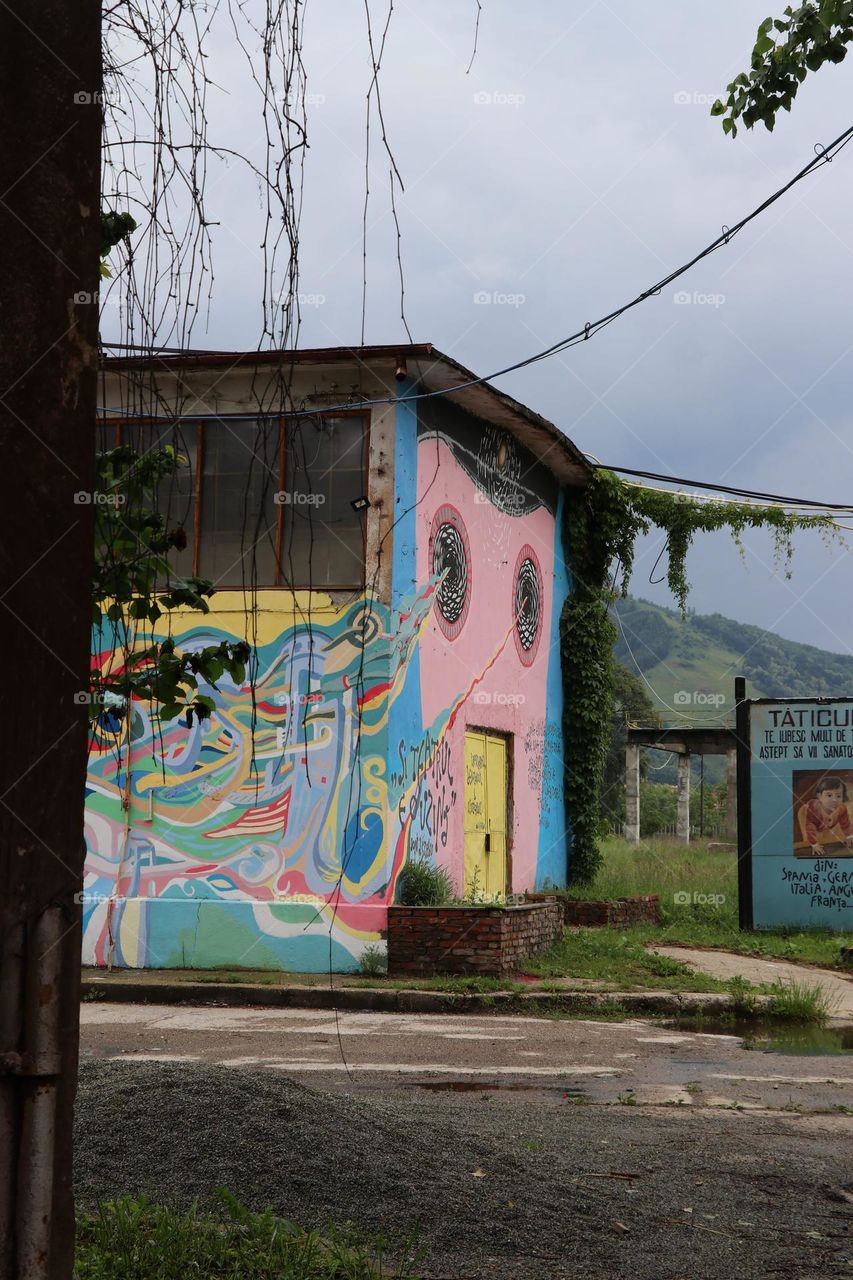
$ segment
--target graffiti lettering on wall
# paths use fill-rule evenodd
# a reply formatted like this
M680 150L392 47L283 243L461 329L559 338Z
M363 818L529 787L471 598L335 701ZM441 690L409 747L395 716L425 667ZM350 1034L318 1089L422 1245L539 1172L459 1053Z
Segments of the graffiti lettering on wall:
M562 733L560 724L556 721L539 719L529 724L525 733L523 744L527 763L528 785L539 792L542 798L540 825L547 830L550 824L551 803L555 801L561 804L563 797L563 776Z
M398 767L390 775L390 786L400 792L397 814L401 829L406 830L408 855L429 858L447 847L450 810L456 799L450 744L446 738L427 732L419 742L413 745L401 740L397 748Z

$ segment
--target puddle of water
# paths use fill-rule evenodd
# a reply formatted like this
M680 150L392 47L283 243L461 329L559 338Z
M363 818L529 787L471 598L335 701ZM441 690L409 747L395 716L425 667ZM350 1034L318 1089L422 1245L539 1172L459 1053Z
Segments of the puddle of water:
M776 1026L744 1039L744 1048L770 1053L784 1054L794 1056L827 1056L853 1054L853 1028L781 1027Z
M770 1021L764 1022L741 1019L681 1018L665 1024L670 1027L708 1034L716 1034L740 1037L743 1049L794 1056L833 1056L853 1053L853 1026L825 1028Z
M587 1094L583 1089L566 1089L562 1086L539 1083L509 1082L486 1083L474 1081L442 1080L434 1081L413 1082L402 1087L433 1092L474 1093L510 1092L545 1092L560 1095L564 1100L571 1101L579 1099L586 1100Z

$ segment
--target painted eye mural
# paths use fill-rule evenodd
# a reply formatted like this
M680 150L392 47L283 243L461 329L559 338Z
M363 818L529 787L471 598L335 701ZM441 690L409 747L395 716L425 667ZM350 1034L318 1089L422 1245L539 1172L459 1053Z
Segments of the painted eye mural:
M515 565L512 603L515 622L514 636L518 655L523 665L531 666L536 656L542 629L542 606L543 590L541 569L535 552L528 544L521 548Z
M470 607L472 571L468 536L461 515L454 506L447 504L437 510L433 520L430 536L430 548L433 577L441 580L436 593L436 616L443 633L453 641L462 630Z

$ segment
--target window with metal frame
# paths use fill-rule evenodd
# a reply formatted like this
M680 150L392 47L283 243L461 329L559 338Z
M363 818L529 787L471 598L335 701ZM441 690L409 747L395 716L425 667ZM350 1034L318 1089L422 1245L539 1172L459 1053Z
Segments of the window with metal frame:
M172 556L177 572L210 578L218 588L250 586L331 589L362 588L365 578L364 500L367 488L368 418L361 412L293 418L224 417L182 422L120 422L101 424L97 430L97 447L104 450L123 442L140 452L172 444L188 463L162 482L156 503L169 528L183 526L187 535L187 549Z

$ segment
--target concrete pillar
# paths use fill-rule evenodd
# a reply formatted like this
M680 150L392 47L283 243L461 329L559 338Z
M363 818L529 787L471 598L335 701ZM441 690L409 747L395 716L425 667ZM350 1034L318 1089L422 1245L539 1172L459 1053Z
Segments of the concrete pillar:
M737 819L737 748L731 748L726 754L727 807L726 812L726 836L728 841L736 843L738 838Z
M639 745L627 743L625 753L625 789L626 819L624 833L625 839L637 843L640 838L640 749Z
M677 794L677 817L676 832L678 839L685 843L690 843L690 752L678 755Z

